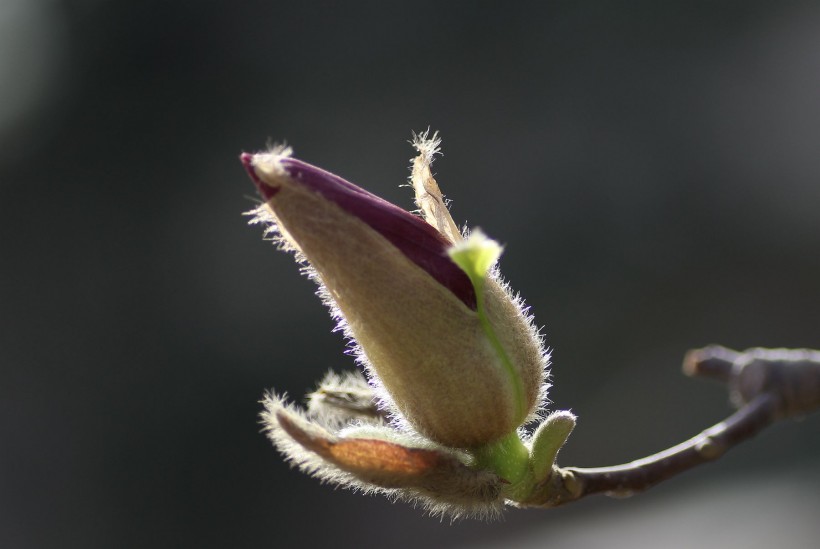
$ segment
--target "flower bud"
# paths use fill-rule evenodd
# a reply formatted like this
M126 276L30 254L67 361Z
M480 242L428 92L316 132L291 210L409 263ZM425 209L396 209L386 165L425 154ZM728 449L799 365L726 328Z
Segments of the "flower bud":
M513 297L491 268L495 257L478 269L478 276L451 259L452 239L422 219L330 173L290 157L289 150L279 150L241 157L266 203L254 212L259 220L274 224L281 242L309 264L325 298L346 334L358 342L358 356L388 407L393 404L405 422L421 434L442 445L463 448L479 447L511 433L533 414L541 399L547 358L538 335L518 298ZM490 240L467 240L456 249L482 248Z

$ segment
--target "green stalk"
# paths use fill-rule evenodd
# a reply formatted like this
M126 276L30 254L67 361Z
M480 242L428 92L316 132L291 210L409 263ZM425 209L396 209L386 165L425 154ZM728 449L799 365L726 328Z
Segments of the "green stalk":
M530 463L529 452L515 431L504 437L504 438L474 450L473 454L476 461L475 465L479 468L492 471L508 483L504 487L504 494L506 498L516 501L524 501L533 488L535 481Z
M524 394L523 383L520 377L516 371L506 351L497 336L487 316L484 304L484 278L479 281L473 281L476 292L477 314L481 327L497 355L513 387L513 397L515 401L516 412L519 422L523 422L526 412L524 402Z
M526 409L523 382L496 333L487 315L485 304L485 284L491 268L502 252L502 248L498 243L487 238L479 230L475 230L468 239L450 248L449 253L450 257L468 276L473 286L476 296L476 311L480 326L497 356L502 368L512 387L515 409L518 422L523 422L526 416Z

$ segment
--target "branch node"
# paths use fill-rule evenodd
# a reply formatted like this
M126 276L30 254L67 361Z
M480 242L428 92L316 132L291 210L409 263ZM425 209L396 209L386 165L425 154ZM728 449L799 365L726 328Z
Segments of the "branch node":
M722 456L727 450L726 445L720 443L712 437L707 435L695 444L695 449L700 456L707 460L715 460Z
M699 349L694 349L687 352L684 358L683 365L683 370L686 375L693 377L703 377L713 379L722 382L728 382L732 375L733 366L740 355L736 352L727 348L717 345L712 345Z

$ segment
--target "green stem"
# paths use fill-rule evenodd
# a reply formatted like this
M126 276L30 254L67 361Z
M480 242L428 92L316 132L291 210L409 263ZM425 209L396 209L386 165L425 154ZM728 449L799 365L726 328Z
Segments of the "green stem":
M524 501L534 485L534 478L530 462L529 451L520 439L515 431L503 438L473 451L477 467L494 472L508 483L504 490L506 498L516 501Z
M472 281L476 292L477 310L477 314L481 327L500 360L513 388L513 396L515 403L518 421L523 422L526 414L523 383L521 378L516 371L503 346L495 333L494 329L487 316L486 309L484 305L484 279Z
M476 311L479 323L488 341L495 352L512 388L517 424L523 423L527 414L523 381L497 334L487 315L485 304L485 284L493 265L501 254L502 248L498 243L487 238L477 230L472 233L468 239L450 248L448 252L451 258L464 272L470 279L476 294Z

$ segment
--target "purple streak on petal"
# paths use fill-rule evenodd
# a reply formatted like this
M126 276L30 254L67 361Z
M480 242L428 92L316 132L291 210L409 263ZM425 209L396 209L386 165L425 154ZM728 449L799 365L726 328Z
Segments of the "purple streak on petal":
M471 309L476 310L475 290L469 278L450 258L447 251L451 245L448 240L426 221L379 197L337 176L319 168L293 158L281 158L281 163L286 172L293 178L363 221L393 244L412 261L448 289ZM278 190L265 184L256 176L251 163L252 156L243 154L241 159L264 198L269 200Z

